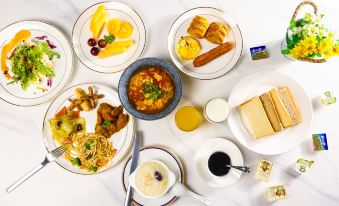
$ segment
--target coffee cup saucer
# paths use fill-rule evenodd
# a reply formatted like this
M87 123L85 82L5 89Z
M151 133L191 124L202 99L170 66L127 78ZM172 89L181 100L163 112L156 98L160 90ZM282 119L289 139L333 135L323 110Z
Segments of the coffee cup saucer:
M210 187L223 188L231 185L235 182L240 179L242 172L238 170L232 168L226 175L222 176L216 176L211 173L208 167L208 160L211 155L216 152L224 152L230 157L232 165L243 165L243 157L240 151L236 145L230 141L224 138L215 138L206 142L200 147L196 153L194 158L194 162L195 170L202 180L207 183Z

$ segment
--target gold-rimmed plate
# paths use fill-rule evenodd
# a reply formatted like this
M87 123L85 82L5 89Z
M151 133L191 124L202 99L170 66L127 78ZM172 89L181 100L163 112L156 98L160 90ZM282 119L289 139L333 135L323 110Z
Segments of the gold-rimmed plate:
M226 74L234 68L238 62L241 56L243 48L243 41L241 32L239 27L231 17L221 10L209 7L200 7L189 10L182 14L176 19L171 28L168 37L168 50L172 60L179 69L185 74L191 77L199 79L205 79L205 80L218 78ZM207 19L209 23L214 22L223 22L229 26L229 31L224 41L225 42L231 42L234 44L234 48L230 51L213 60L205 65L200 67L193 67L193 60L184 61L177 56L175 46L182 36L191 36L187 33L187 29L195 16L201 16ZM208 51L218 46L219 45L208 42L205 38L198 40L201 46L201 50L199 55Z
M140 57L146 44L146 29L142 19L136 11L127 5L123 3L111 1L103 2L93 5L85 10L78 18L73 28L72 35L72 40L75 52L80 61L91 70L102 73L112 73L121 71ZM104 6L108 16L106 23L98 39L103 39L105 35L109 34L106 27L108 19L115 18L129 22L133 28L133 31L131 37L127 39L117 39L114 41L127 40L133 40L134 44L124 53L101 59L96 56L91 55L91 47L87 43L88 39L92 38L92 35L90 31L90 25L91 19L96 10L100 5Z
M43 131L42 129L43 138L46 148L49 152L56 148L60 146L57 142L53 137L50 127L49 119L53 118L57 112L61 110L65 106L71 105L68 99L75 97L75 88L82 88L85 92L90 85L98 94L103 94L104 98L98 100L96 108L90 111L86 112L81 112L80 116L86 119L86 133L92 133L94 132L97 119L97 109L100 103L107 103L113 106L121 105L118 95L116 91L106 86L99 84L79 84L81 85L76 85L66 90L59 95L51 104L48 109L44 118L43 125ZM111 168L115 166L126 156L130 149L134 139L134 121L133 117L129 114L129 120L126 126L118 132L113 134L108 140L111 142L114 148L117 149L117 152L113 158L103 167L96 173L102 172ZM79 174L89 175L94 173L83 170L78 167L72 165L70 161L63 157L56 160L58 165L71 172Z
M53 25L45 22L33 20L31 21L21 21L9 25L0 31L0 51L2 56L2 48L21 30L28 30L31 34L30 40L34 40L42 42L46 42L48 41L54 45L53 51L54 51L60 54L60 58L53 58L53 69L55 76L50 80L46 77L42 77L40 82L36 84L32 84L24 91L19 83L8 84L13 80L8 80L2 73L0 76L0 98L11 104L19 106L32 106L44 103L55 97L66 85L72 74L74 60L73 57L73 51L71 45L66 36L60 29ZM8 57L10 54L3 54ZM11 74L11 69L9 69L9 74ZM51 80L51 84L47 83Z
M157 160L163 162L175 175L178 182L185 183L185 175L183 166L179 158L172 152L168 149L164 147L160 146L147 146L149 147L144 147L140 150L139 161L138 160L139 165L146 161L153 160ZM145 198L135 192L134 191L133 198L133 202L135 205L146 206L157 206L162 205L167 206L171 205L179 198L169 193L168 193L161 197L160 198L150 199ZM123 187L125 191L128 186L128 178L130 174L131 157L129 158L126 163L123 170L122 177Z

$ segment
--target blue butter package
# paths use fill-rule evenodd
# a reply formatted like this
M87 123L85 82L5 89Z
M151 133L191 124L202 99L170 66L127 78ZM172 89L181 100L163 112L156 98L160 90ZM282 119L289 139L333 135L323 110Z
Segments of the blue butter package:
M328 146L327 142L326 133L322 133L320 134L314 134L312 135L314 151L317 151L328 150Z
M250 48L250 51L252 60L256 60L268 58L268 53L266 49L266 46L257 46L259 47L254 47Z

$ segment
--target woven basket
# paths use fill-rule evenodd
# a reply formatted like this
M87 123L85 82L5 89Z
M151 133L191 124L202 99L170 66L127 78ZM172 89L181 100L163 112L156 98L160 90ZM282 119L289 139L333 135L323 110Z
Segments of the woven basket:
M296 8L291 19L292 20L297 21L297 16L301 8L306 5L310 5L312 6L314 10L314 14L317 15L318 13L318 7L313 3L315 2L309 1L304 1L300 3ZM305 58L298 58L297 60L309 62L314 63L323 63L327 61L327 60L323 58L319 59L316 59L307 57ZM286 34L286 41L287 43L288 34ZM290 29L289 27L288 30Z

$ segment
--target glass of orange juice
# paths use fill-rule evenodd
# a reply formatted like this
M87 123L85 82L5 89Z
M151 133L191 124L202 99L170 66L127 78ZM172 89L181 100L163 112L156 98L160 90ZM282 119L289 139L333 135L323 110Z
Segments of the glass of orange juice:
M198 110L193 106L184 106L180 108L179 108L176 113L175 116L175 122L177 127L181 130L187 132L192 131L198 127L202 121L201 116Z

